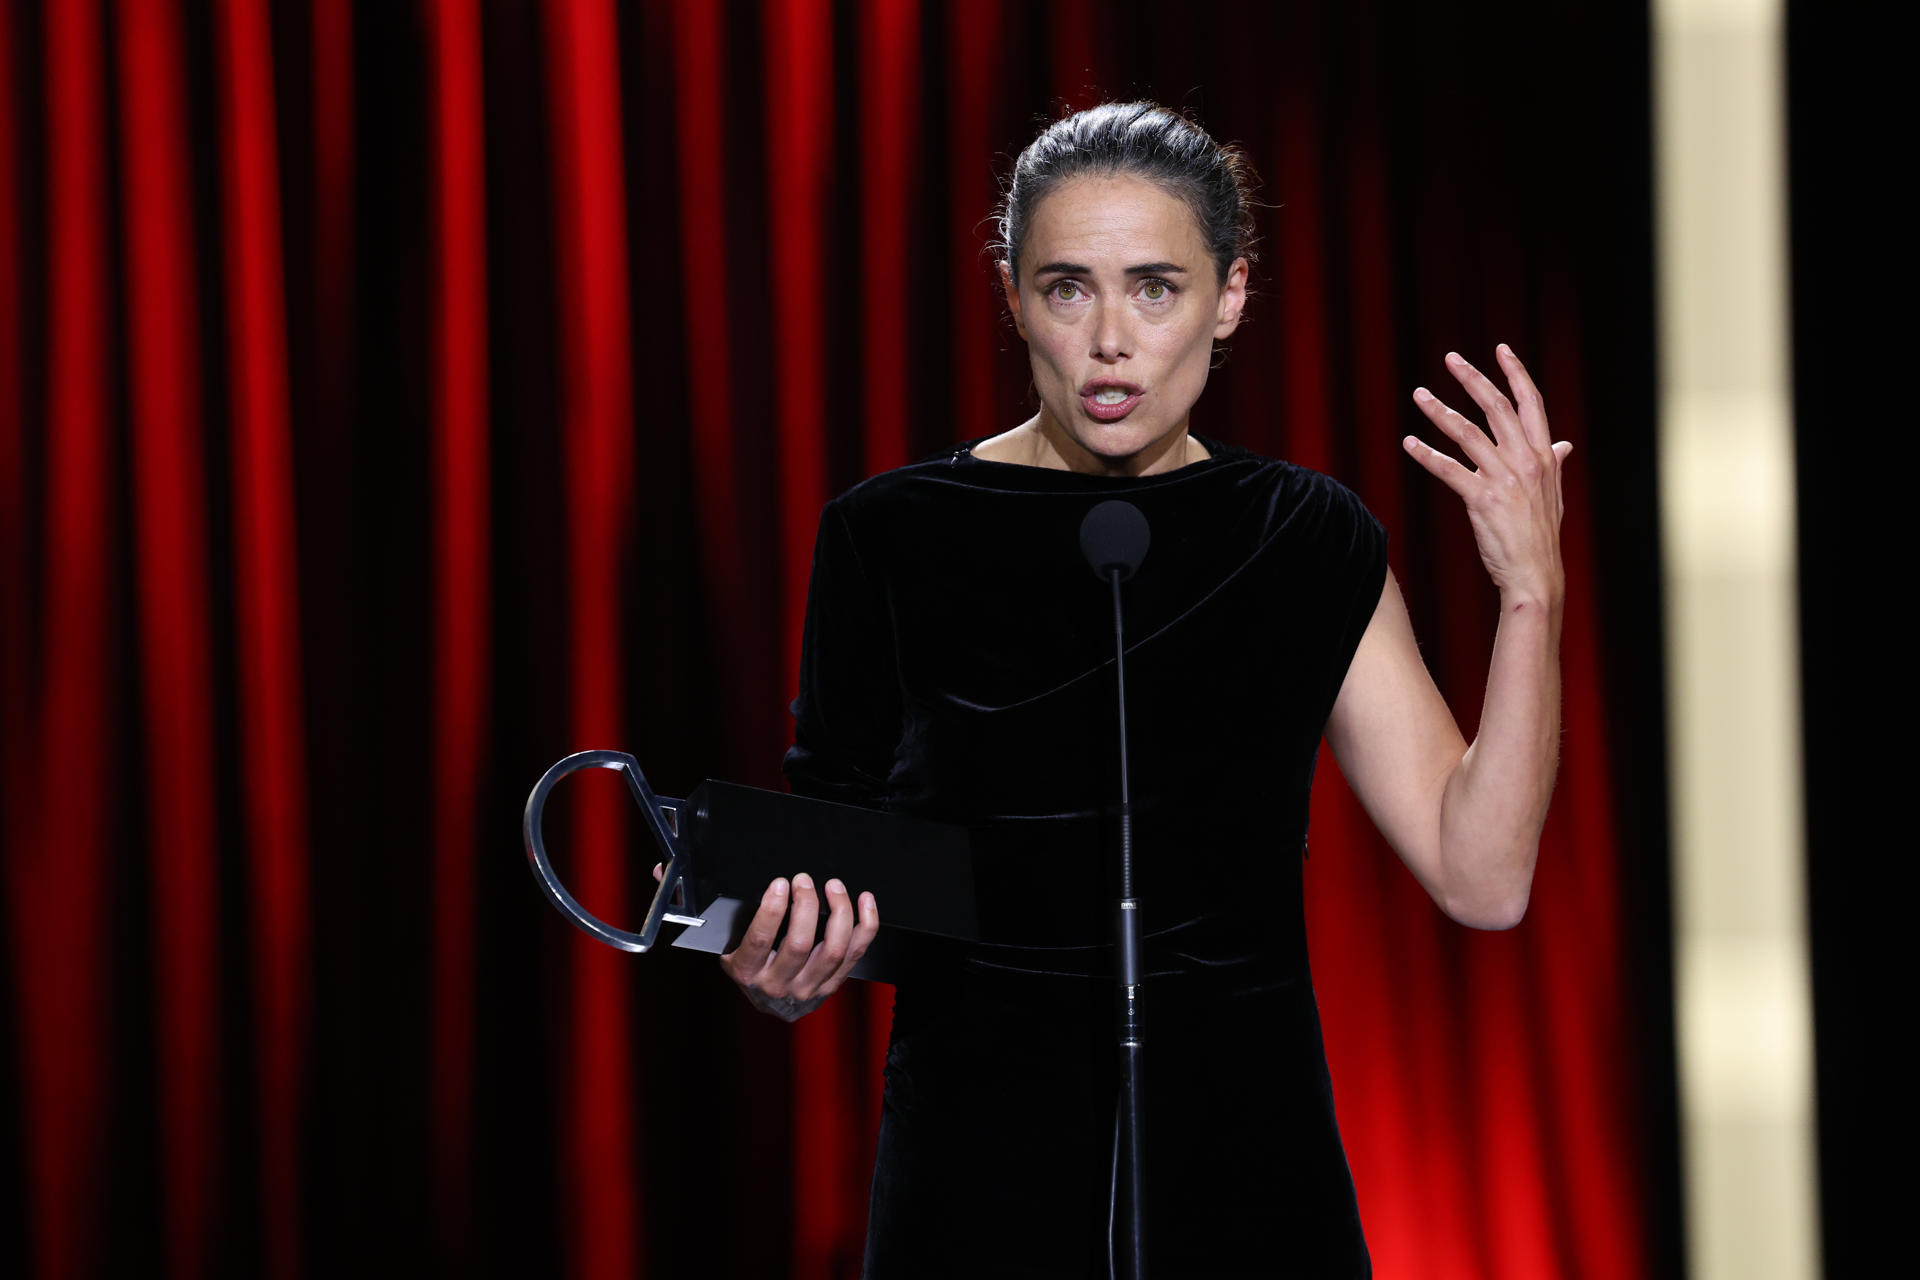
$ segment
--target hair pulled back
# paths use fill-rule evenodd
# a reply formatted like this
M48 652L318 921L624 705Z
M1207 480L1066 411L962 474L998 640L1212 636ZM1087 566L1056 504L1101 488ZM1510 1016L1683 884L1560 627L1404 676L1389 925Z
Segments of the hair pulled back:
M1131 175L1152 182L1190 207L1215 265L1217 282L1223 284L1235 258L1253 259L1252 166L1238 146L1218 144L1199 124L1168 108L1146 101L1100 104L1058 120L1040 133L1019 156L997 211L999 238L996 247L1008 262L1017 285L1021 247L1036 210L1047 195L1071 178Z

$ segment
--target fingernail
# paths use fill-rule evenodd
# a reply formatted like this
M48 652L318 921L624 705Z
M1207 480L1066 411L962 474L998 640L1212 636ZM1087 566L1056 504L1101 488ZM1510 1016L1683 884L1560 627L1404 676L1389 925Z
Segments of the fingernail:
M776 878L772 885L773 894L777 898L786 896L788 890L788 886L786 880L782 878Z
M1417 387L1414 392L1414 396L1417 402L1425 403L1433 398L1430 392L1424 387Z
M805 873L800 873L793 878L793 884L796 890L801 889L811 889L813 886L810 877Z
M829 894L837 895L844 894L845 891L842 883L837 878L828 880L826 885L826 889Z
M1513 353L1509 345L1501 342L1498 347L1499 352L1511 358Z
M863 892L860 899L862 907L869 910L874 908L875 902L874 895L870 892Z
M1463 358L1456 352L1449 352L1446 357L1447 362L1451 364L1462 365L1466 363Z

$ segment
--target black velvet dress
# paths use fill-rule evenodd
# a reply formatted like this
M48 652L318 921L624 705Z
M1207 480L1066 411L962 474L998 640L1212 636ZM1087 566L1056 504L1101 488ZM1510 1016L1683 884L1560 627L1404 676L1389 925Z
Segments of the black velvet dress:
M885 1280L939 1276L1106 1276L1114 1152L1115 1040L1108 924L1116 891L1112 840L1118 796L1111 598L1078 549L1080 520L1097 501L1124 496L1150 521L1153 546L1124 593L1136 880L1147 944L1144 990L1148 1237L1152 1275L1366 1277L1371 1271L1335 1115L1305 947L1301 892L1309 793L1322 728L1384 584L1386 532L1351 492L1324 475L1197 435L1212 457L1161 475L1113 479L974 458L970 446L865 480L826 506L816 542L788 776L794 792L971 826L985 944L963 950L897 991L871 1204L865 1274Z

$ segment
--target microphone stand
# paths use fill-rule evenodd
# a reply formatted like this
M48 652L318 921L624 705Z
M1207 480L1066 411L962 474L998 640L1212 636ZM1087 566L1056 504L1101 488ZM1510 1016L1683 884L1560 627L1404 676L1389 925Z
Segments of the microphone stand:
M1138 905L1134 895L1132 857L1132 819L1127 741L1120 569L1110 572L1116 640L1116 671L1119 705L1120 815L1120 895L1115 910L1120 1070L1116 1125L1116 1186L1125 1190L1123 1217L1130 1249L1121 1255L1131 1261L1128 1280L1142 1280L1146 1277L1144 1211L1142 1034L1139 998L1141 935Z
M1135 506L1117 499L1095 505L1083 521L1080 534L1082 550L1097 576L1110 584L1115 637L1120 783L1120 889L1114 917L1116 953L1117 1023L1120 1068L1116 1104L1114 1174L1114 1210L1119 1222L1110 1224L1110 1263L1123 1280L1146 1280L1143 1039L1140 1000L1142 938L1138 906L1134 893L1132 853L1133 833L1127 737L1121 581L1131 577L1145 557L1150 541L1148 522Z

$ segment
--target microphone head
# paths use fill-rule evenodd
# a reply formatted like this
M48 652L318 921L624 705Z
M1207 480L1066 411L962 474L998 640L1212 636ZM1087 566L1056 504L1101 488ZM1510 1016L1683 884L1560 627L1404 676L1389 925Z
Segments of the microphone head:
M1091 509L1083 521L1080 532L1081 550L1098 578L1108 582L1113 571L1119 569L1121 581L1130 579L1144 559L1150 544L1150 533L1147 519L1132 503L1116 499L1102 502Z

